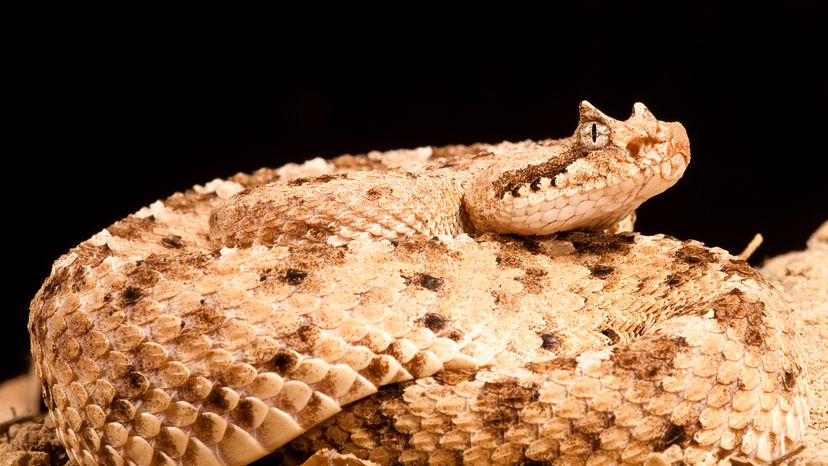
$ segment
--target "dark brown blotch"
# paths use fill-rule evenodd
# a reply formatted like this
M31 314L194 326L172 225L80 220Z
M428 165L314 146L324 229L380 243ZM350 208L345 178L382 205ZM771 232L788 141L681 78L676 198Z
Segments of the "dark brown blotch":
M791 390L794 386L796 382L796 374L791 371L785 371L783 375L783 384L787 390Z
M497 429L507 429L519 423L519 411L539 398L536 388L522 386L515 382L505 381L503 382L486 382L474 402L476 409L483 412L485 427Z
M442 278L436 277L428 274L423 273L417 275L417 283L424 288L433 291L437 291L443 285L444 281Z
M426 313L425 315L416 321L417 322L430 329L432 332L437 333L445 329L449 325L450 320L444 316L436 313Z
M609 343L610 345L614 345L618 343L619 342L621 338L620 336L614 329L610 328L606 328L601 331L601 332L604 336L608 337L610 341Z
M288 186L295 187L308 183L322 184L338 179L342 179L347 178L347 174L327 174L314 177L299 177L288 181L287 184Z
M676 355L689 345L683 337L671 337L663 336L659 338L650 339L644 347L639 350L639 345L625 345L614 347L611 359L618 367L631 371L636 374L639 379L646 380L656 380L669 374L673 367L673 361Z
M77 254L79 262L92 267L98 266L105 258L112 255L112 251L108 244L99 245L95 245L88 242L83 243L73 250Z
M463 340L465 336L464 334L461 330L457 329L451 329L443 335L440 335L444 337L452 340L459 343L459 342L464 341Z
M173 235L168 235L164 237L160 240L160 244L165 247L169 249L180 249L184 247L183 236L171 234Z
M710 303L714 310L714 317L725 324L731 320L745 318L751 326L758 326L764 322L765 310L764 304L760 301L754 301L750 299L739 288L734 288L729 292Z
M545 350L553 352L557 350L561 347L563 343L558 336L551 332L541 332L539 335L542 341L541 348Z
M686 244L675 253L676 258L690 265L702 265L711 263L716 261L716 255L707 249L696 245Z
M625 254L629 253L631 246L635 241L635 237L630 234L606 234L594 232L580 232L576 231L560 235L559 239L570 242L578 254L593 254L597 255L612 254Z
M673 424L670 424L655 446L655 451L660 452L674 445L682 446L687 441L688 437L684 427Z
M736 275L746 279L754 279L760 281L764 280L760 273L751 267L746 261L738 259L730 259L723 264L721 270L730 275Z
M142 218L134 215L131 215L126 218L117 222L106 229L114 236L124 238L130 240L140 239L144 232L151 232L155 222L155 217L151 215L147 217Z
M300 359L298 355L292 351L285 349L280 349L268 363L268 369L280 375L285 375L293 371L300 364Z
M590 271L591 275L597 278L604 278L613 273L615 269L614 267L600 264L596 264L588 267Z
M680 277L677 276L672 274L668 274L666 278L665 283L668 287L674 287L679 285L684 282L683 281Z
M121 297L121 301L123 305L129 305L133 304L139 300L143 295L143 293L141 289L134 286L129 286L122 292Z
M300 269L288 268L282 278L285 282L291 285L298 285L302 283L309 273Z
M69 269L66 267L61 268L54 274L49 277L44 284L41 300L45 302L47 300L57 294L66 282L70 275Z
M394 193L392 189L388 187L375 187L377 186L371 188L364 192L364 197L369 200L376 201L381 199L387 195Z

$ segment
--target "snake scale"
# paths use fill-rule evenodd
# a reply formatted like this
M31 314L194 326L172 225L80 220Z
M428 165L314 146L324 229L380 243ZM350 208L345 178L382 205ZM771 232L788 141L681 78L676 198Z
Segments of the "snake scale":
M170 196L110 226L62 256L32 302L28 328L44 398L60 438L75 463L86 465L243 465L271 453L286 464L298 463L320 448L331 448L385 465L526 464L595 465L626 464L772 464L797 449L808 419L807 386L789 310L778 292L744 261L695 241L631 233L630 215L643 202L679 180L690 158L688 137L680 124L659 121L639 103L628 120L615 120L583 101L575 135L566 139L375 152L241 174Z

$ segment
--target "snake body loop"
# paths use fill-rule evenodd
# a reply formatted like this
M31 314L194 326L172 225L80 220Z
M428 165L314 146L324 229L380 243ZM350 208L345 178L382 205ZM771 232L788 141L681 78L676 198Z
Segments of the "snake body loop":
M629 233L619 226L643 201L675 184L689 161L689 142L681 124L660 122L640 103L627 121L614 120L583 102L576 134L568 139L395 151L312 161L215 181L159 201L112 225L59 258L31 305L29 332L45 400L61 440L76 464L197 465L244 465L272 452L287 464L300 462L320 448L332 448L383 464L666 464L714 464L723 458L766 465L798 448L808 416L807 391L797 340L788 310L776 290L742 260L697 242Z

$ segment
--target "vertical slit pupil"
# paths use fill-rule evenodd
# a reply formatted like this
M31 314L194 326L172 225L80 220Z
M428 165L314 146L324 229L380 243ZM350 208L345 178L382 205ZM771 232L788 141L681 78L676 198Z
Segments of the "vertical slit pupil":
M595 123L593 123L591 129L591 135L593 143L595 143L597 140L597 127Z

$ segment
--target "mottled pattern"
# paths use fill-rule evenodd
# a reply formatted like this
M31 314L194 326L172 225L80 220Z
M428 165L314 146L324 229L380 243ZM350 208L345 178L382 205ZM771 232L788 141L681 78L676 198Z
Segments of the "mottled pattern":
M377 153L322 160L218 180L155 203L99 233L59 259L32 304L29 329L44 396L60 438L77 464L196 465L241 465L273 452L286 462L299 462L321 448L331 448L382 464L670 464L714 464L722 458L764 465L796 449L808 416L803 370L788 311L777 291L743 261L697 242L629 233L571 232L541 238L490 234L461 207L471 174L486 173L494 159L571 144L563 140ZM515 199L535 191L527 177L524 186L501 197ZM420 206L457 205L460 211L427 213ZM556 167L555 184L563 187L574 172ZM290 226L280 221L292 209L298 221ZM324 220L339 210L350 217ZM638 154L647 144L625 145ZM613 216L632 210L626 205L613 210ZM379 207L390 213L372 221ZM653 118L637 107L639 118Z

